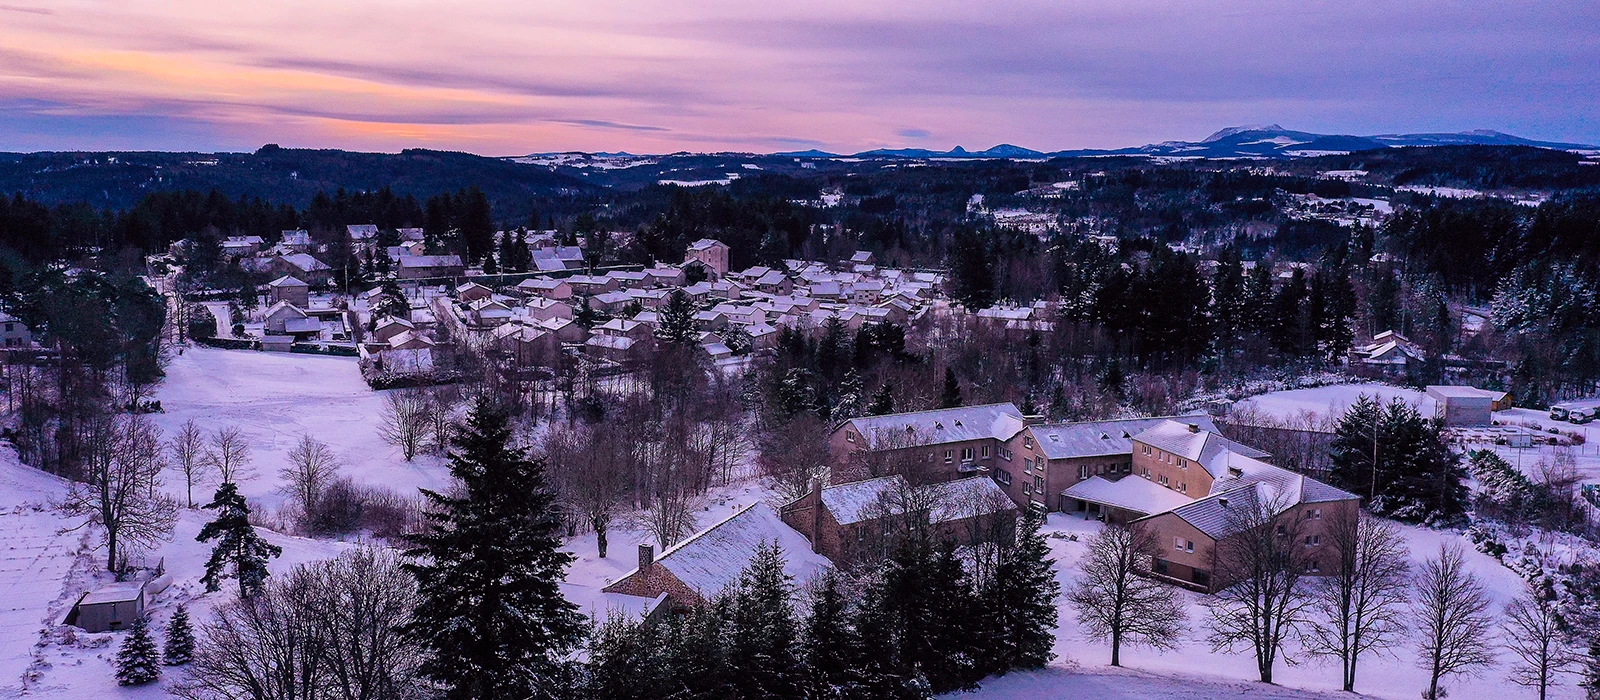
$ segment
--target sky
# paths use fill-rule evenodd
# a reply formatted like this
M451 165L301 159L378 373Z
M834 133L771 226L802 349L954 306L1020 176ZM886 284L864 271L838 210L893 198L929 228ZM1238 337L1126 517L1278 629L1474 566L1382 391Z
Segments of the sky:
M984 148L1003 142L1041 150L1132 146L1167 140L1197 140L1221 127L1254 122L1325 133L1375 134L1492 129L1537 139L1600 144L1600 3L1593 0L1396 1L1352 0L998 0L966 1L426 0L0 0L0 151L77 150L251 151L263 144L375 151L420 147L503 155L556 151L856 151L879 147Z

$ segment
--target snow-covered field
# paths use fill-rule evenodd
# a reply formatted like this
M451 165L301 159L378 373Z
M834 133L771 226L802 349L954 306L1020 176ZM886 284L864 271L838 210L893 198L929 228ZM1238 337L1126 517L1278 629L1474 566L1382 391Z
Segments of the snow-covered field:
M1108 667L1109 645L1086 639L1070 607L1062 605L1055 648L1058 657L1046 671L990 680L976 697L1015 698L1196 698L1237 697L1255 698L1320 697L1340 692L1339 667L1304 658L1297 644L1291 643L1288 652L1299 662L1292 666L1281 662L1275 669L1275 687L1250 682L1255 676L1254 657L1247 652L1236 654L1212 652L1205 640L1205 614L1199 594L1185 593L1190 609L1190 635L1181 648L1170 652L1123 647L1124 672ZM1471 567L1484 581L1498 609L1522 591L1522 579L1494 559L1474 550L1470 541L1453 532L1402 526L1414 562L1435 554L1442 542L1461 546ZM1368 697L1414 700L1427 685L1426 673L1417 667L1414 646L1408 644L1389 657L1372 654L1358 671L1357 690ZM1072 515L1052 513L1046 530L1064 592L1077 580L1077 563L1086 548L1086 540L1100 525ZM1529 690L1505 680L1511 661L1510 652L1501 651L1498 666L1476 679L1459 679L1448 683L1452 698L1530 698ZM1582 698L1571 676L1551 692L1550 698Z
M1384 404L1396 398L1418 406L1427 416L1432 414L1433 402L1420 391L1374 383L1341 384L1268 393L1240 400L1234 406L1235 410L1252 408L1265 414L1284 419L1294 418L1304 415L1336 418L1341 415L1362 396L1375 397Z
M421 457L409 465L377 435L384 397L361 382L353 359L191 348L173 359L157 395L167 412L155 418L169 434L190 417L208 430L237 424L254 443L254 474L242 484L251 501L270 508L282 503L278 470L301 433L328 442L345 461L343 473L361 482L408 492L418 487L443 487L448 474L438 457ZM60 480L17 463L12 453L0 450L0 593L0 697L28 695L69 698L162 698L160 687L132 690L115 687L111 662L122 634L90 634L56 625L79 594L109 581L83 532L60 532L71 524L46 507L64 488ZM1182 648L1170 652L1124 649L1125 670L1108 668L1109 648L1085 639L1070 610L1063 605L1056 645L1057 659L1045 670L993 679L972 695L997 698L1155 698L1178 700L1225 697L1256 699L1332 697L1338 688L1338 669L1318 663L1279 664L1274 687L1252 682L1254 660L1247 654L1213 653L1205 642L1201 596L1189 594L1193 630ZM612 528L609 559L598 559L594 534L581 535L567 544L577 558L562 590L587 613L601 615L618 601L599 589L634 568L636 545L653 539L624 517ZM188 602L198 623L229 593L203 595L198 580L209 548L193 540L209 513L184 511L172 541L160 549L175 583L153 599L150 608L158 631L179 602ZM1378 385L1347 385L1275 393L1248 399L1268 411L1339 411L1362 392L1416 398L1420 394ZM1409 646L1390 658L1374 656L1365 665L1357 688L1374 697L1410 700L1426 682ZM1518 593L1522 580L1490 557L1477 553L1459 534L1406 527L1414 559L1432 554L1442 540L1461 544L1500 605ZM1072 585L1086 539L1099 525L1070 516L1052 513L1047 530L1063 587ZM697 527L704 527L757 500L776 501L775 494L753 481L715 490L698 511ZM351 544L265 532L285 553L270 566L279 575L298 564L334 556ZM1528 697L1528 690L1506 682L1504 664L1476 680L1452 682L1453 698ZM1579 697L1569 679L1552 697ZM169 472L166 489L179 494L182 482ZM1532 420L1540 414L1508 416ZM196 492L209 498L209 487Z
M254 503L276 510L284 500L279 470L288 465L288 454L304 434L329 444L343 462L341 473L362 484L386 487L402 493L414 493L416 488L443 488L449 477L440 457L420 454L407 464L397 448L383 441L379 433L385 399L382 393L373 391L362 381L354 358L259 352L191 347L173 358L167 368L167 378L155 393L166 412L153 417L168 437L190 418L209 434L222 427L237 426L251 443L253 464L247 476L240 480L241 491ZM182 497L182 475L173 468L165 476L167 491ZM196 501L209 500L214 484L194 489Z

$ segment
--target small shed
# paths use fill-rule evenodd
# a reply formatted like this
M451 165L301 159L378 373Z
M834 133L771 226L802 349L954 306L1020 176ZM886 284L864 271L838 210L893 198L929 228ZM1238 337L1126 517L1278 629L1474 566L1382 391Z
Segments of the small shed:
M1496 399L1501 398L1502 392L1487 391L1468 386L1442 385L1426 386L1426 395L1435 402L1436 417L1449 427L1487 425L1491 424L1491 415Z
M65 623L79 627L88 632L102 632L129 629L135 620L144 614L146 599L144 582L127 582L111 584L84 594L74 606Z

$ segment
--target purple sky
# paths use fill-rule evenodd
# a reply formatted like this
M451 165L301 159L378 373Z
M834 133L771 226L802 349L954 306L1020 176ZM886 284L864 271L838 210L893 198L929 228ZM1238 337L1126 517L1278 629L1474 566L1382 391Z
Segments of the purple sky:
M983 148L1003 142L1039 149L1128 146L1170 139L1197 139L1222 126L1267 122L1307 131L1366 134L1491 128L1532 138L1598 143L1600 131L1600 1L1479 2L1261 1L821 2L585 0L260 0L250 3L185 0L0 0L0 150L133 149L252 150L263 143L368 150L431 147L500 155L557 150L860 150L879 147Z

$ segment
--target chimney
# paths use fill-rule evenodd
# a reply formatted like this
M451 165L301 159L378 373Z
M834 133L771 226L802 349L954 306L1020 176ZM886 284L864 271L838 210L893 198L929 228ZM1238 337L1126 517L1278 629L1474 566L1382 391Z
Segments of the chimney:
M642 572L650 566L654 560L654 549L653 545L645 543L638 544L638 569Z
M1188 429L1190 433L1200 433L1200 428L1198 424L1192 423L1188 425Z

